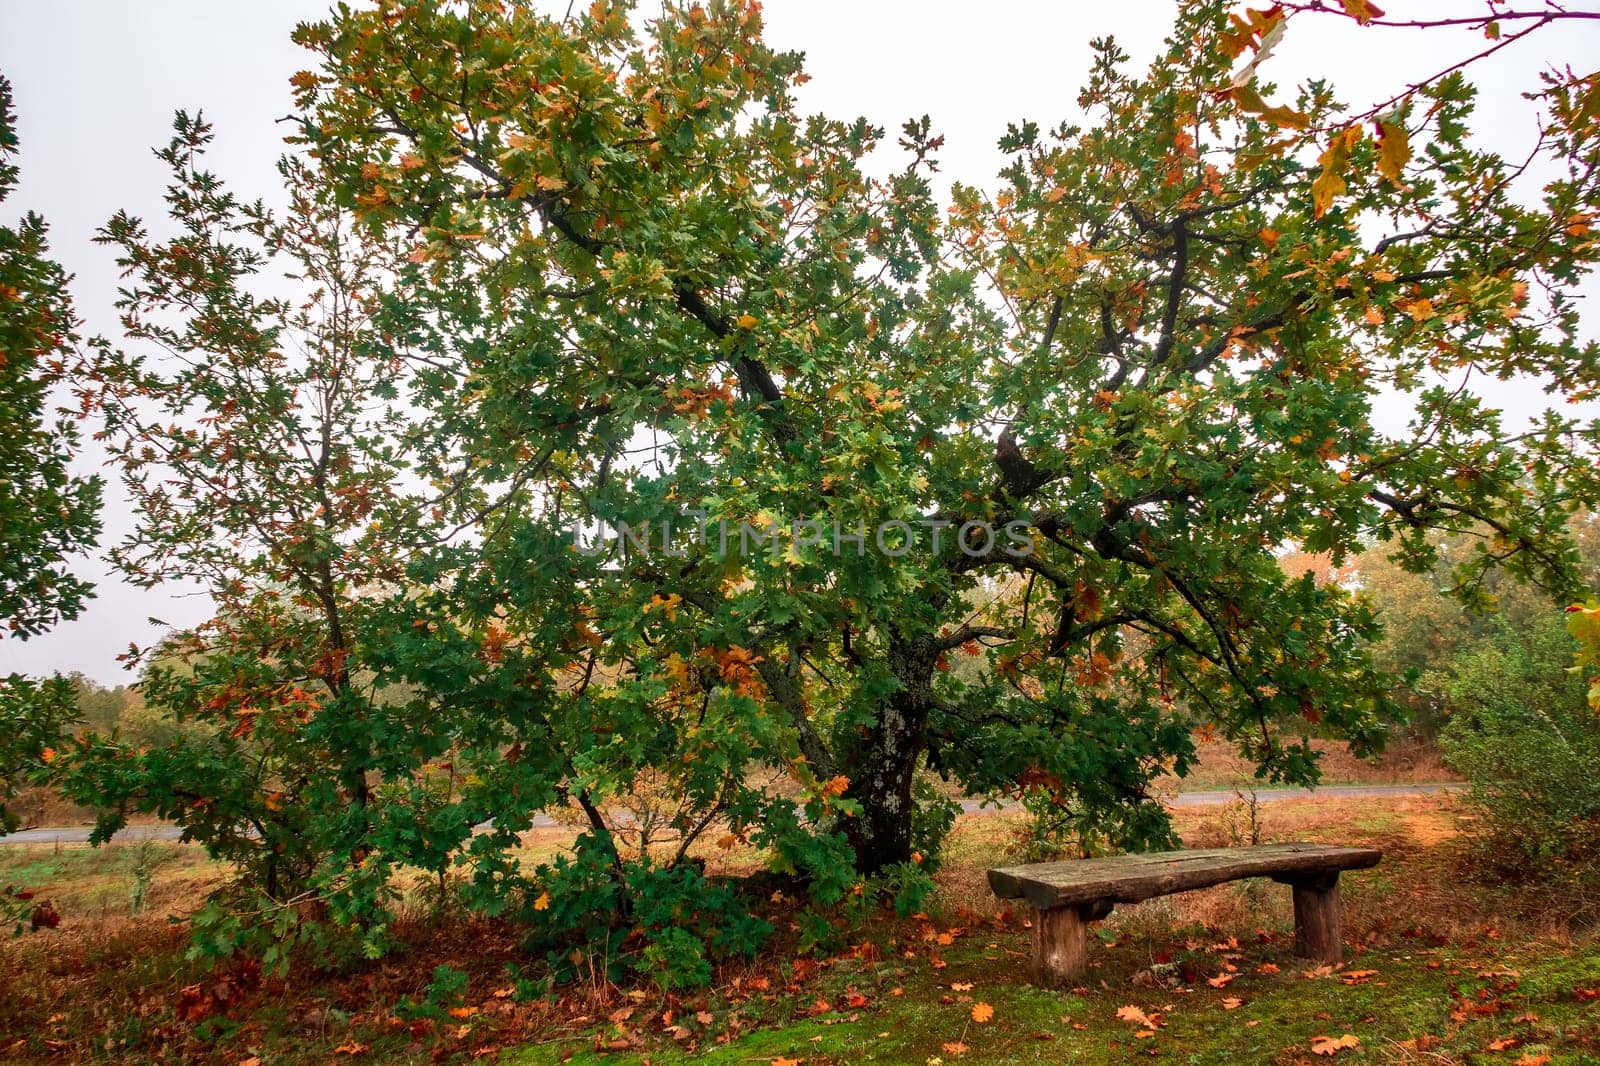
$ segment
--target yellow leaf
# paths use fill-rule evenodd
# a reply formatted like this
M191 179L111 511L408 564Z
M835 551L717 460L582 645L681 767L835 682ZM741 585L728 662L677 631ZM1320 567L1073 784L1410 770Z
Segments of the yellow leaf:
M1435 310L1430 300L1424 299L1417 299L1409 303L1406 308L1407 311L1415 321L1423 322L1435 317Z
M971 1016L974 1021L981 1024L986 1023L992 1019L994 1015L994 1008L990 1005L984 1002L980 1002L973 1005L971 1009Z
M1380 325L1386 320L1380 308L1376 305L1370 305L1365 312L1365 320L1369 323L1375 325Z
M1315 218L1321 218L1331 206L1334 198L1347 189L1346 182L1336 173L1325 168L1312 185L1312 198Z
M770 1066L800 1066L805 1061L802 1059L792 1059L783 1057L779 1057L772 1060Z
M1361 126L1352 125L1334 134L1330 139L1328 147L1319 157L1322 168L1312 187L1312 197L1315 217L1321 218L1331 206L1333 199L1348 188L1341 172L1348 163L1350 151L1362 138Z
M558 191L567 187L568 183L565 179L553 176L541 175L535 179L535 185L541 189L553 191Z
M549 909L551 905L551 898L548 892L542 892L540 896L535 901L533 906L536 911L544 911Z
M1378 168L1380 173L1394 183L1399 184L1406 164L1410 159L1412 154L1406 128L1401 123L1385 120L1379 120L1379 149Z
M1242 110L1255 114L1277 126L1303 130L1310 126L1310 116L1283 105L1268 105L1251 84L1242 84L1234 87L1231 91L1232 97Z
M737 321L737 325L744 330L750 330L755 328L759 323L759 319L748 313L740 315Z
M1067 190L1063 187L1058 186L1050 190L1044 195L1047 202L1053 204L1058 202L1066 196Z

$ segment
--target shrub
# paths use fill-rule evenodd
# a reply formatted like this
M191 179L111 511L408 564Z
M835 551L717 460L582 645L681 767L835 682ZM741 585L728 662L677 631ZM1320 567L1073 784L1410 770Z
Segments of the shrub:
M1468 799L1480 814L1491 861L1503 872L1523 876L1560 877L1563 871L1600 886L1600 775L1600 717L1585 703L1583 682L1570 671L1571 644L1555 621L1525 632L1505 627L1496 640L1456 660L1449 676L1429 679L1448 701L1452 712L1439 740L1448 761L1470 780Z

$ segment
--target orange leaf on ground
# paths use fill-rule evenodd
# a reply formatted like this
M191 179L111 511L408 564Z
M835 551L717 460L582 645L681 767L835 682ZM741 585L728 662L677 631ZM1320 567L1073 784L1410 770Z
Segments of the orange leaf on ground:
M1241 1006L1243 1001L1239 998L1235 997L1229 997L1222 1000L1221 1005L1224 1010L1234 1010Z
M1312 1054L1324 1056L1333 1056L1345 1049L1352 1049L1360 1046L1360 1039L1353 1034L1346 1033L1337 1038L1324 1036L1313 1037L1311 1044Z
M1225 973L1213 978L1206 979L1206 983L1212 987L1217 988L1223 988L1234 980L1236 975L1229 973Z
M1129 1005L1118 1009L1115 1016L1120 1020L1134 1024L1142 1028L1159 1028L1159 1015L1150 1015L1136 1006Z
M984 1002L980 1002L973 1005L971 1009L971 1016L974 1021L981 1024L990 1021L994 1015L994 1008L990 1005Z

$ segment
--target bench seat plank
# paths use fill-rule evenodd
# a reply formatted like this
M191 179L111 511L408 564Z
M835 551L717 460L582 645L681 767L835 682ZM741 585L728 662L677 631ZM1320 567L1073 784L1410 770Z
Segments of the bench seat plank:
M1247 878L1265 876L1293 882L1298 874L1308 878L1377 865L1383 855L1379 850L1303 843L1287 843L1243 847L1149 853L991 869L988 873L989 886L999 898L1022 898L1039 910L1104 902L1127 903Z

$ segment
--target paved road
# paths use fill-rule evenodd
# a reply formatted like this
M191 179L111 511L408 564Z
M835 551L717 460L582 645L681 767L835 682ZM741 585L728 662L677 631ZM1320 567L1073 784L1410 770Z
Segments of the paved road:
M1458 790L1462 786L1453 784L1418 784L1414 785L1381 785L1327 786L1315 790L1288 788L1260 789L1255 793L1259 802L1269 803L1308 798L1369 798L1423 796ZM89 839L89 827L63 827L59 828L31 828L0 837L0 845L83 843ZM1229 790L1180 793L1168 799L1169 804L1176 807L1221 806L1233 800L1235 794ZM178 828L170 825L127 827L117 834L118 841L163 840L179 840L181 833ZM969 799L962 802L963 810L971 814L981 810L1014 809L1019 805L1009 801L999 805ZM562 824L546 815L537 815L533 822L534 828L549 828Z

